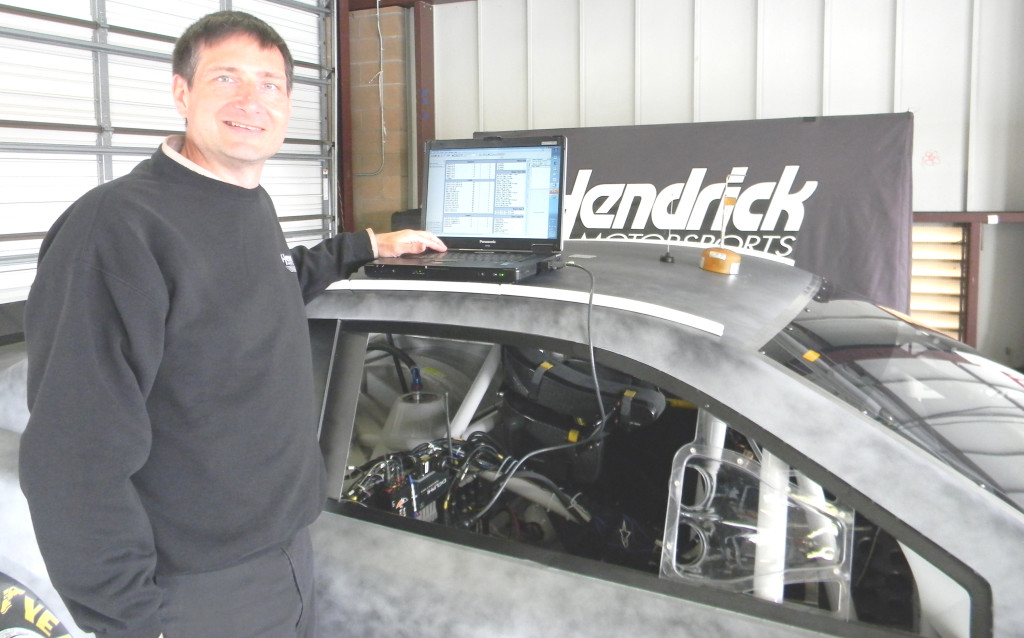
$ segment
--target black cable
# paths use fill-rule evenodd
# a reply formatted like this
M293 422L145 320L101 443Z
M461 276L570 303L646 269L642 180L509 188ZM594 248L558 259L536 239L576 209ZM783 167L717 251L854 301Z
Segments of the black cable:
M578 508L574 498L565 493L555 482L545 475L530 471L524 471L519 473L518 477L539 483L548 488L551 493L559 500L566 509L576 520L579 524L586 524L587 522L577 509Z
M592 329L594 300L596 284L596 280L594 274L585 268L573 262L566 262L566 265L572 267L579 269L588 274L590 281L590 286L587 311L587 338L592 378L602 424L606 422L607 418L599 386L593 340Z
M493 507L505 490L509 482L516 474L525 462L529 459L540 454L586 445L592 442L600 433L603 428L603 421L594 432L583 440L533 450L514 462L509 470L504 474L502 479L490 501L477 513L464 523L467 528L481 519Z
M409 387L401 367L402 362L410 369L417 367L415 360L403 350L394 345L393 336L389 333L387 336L388 343L375 343L368 345L367 352L374 351L380 351L385 352L391 355L394 361L395 369L402 389L402 393L405 394L409 392Z
M590 277L590 284L587 311L587 338L592 380L600 415L600 419L591 434L579 441L556 445L531 451L513 463L511 468L505 473L492 498L483 508L465 523L467 527L479 521L495 504L505 490L509 482L526 460L540 454L587 445L601 437L609 416L604 407L598 378L593 338L593 313L596 279L592 272L574 262L566 262L566 266L574 267L583 271Z

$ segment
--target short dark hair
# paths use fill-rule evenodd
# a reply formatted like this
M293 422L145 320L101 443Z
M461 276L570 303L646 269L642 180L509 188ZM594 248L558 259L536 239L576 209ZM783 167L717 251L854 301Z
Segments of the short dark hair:
M239 11L221 11L206 15L187 28L177 41L173 52L172 63L172 70L174 74L182 76L191 87L199 60L200 49L204 46L212 46L229 37L241 34L251 36L264 48L276 47L281 53L284 59L288 93L292 91L294 62L287 45L283 39L269 24L250 14Z

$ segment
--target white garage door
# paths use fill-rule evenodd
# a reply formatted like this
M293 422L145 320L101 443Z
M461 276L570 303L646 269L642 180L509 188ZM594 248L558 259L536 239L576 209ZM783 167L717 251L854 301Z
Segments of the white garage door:
M0 162L0 303L24 299L35 274L36 255L45 232L67 206L90 188L124 174L152 152L166 135L184 130L170 96L171 54L176 37L200 16L223 9L245 10L266 20L283 35L296 61L293 116L284 148L264 169L263 184L274 198L286 237L293 244L314 243L335 231L331 122L333 87L333 18L328 0L184 0L156 3L146 0L8 0L0 4Z

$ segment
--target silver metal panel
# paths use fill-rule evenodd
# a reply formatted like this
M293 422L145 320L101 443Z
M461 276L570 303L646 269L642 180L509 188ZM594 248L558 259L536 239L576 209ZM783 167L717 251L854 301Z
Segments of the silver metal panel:
M326 408L321 426L320 443L328 471L327 482L328 497L337 498L344 492L342 488L349 451L362 374L362 367L366 354L368 334L347 332L340 335L337 349L332 355L332 366L335 371L328 380Z
M633 297L720 321L726 327L722 339L652 316L605 308L594 308L593 340L598 352L641 363L752 419L763 431L763 442L795 465L825 468L826 475L811 477L831 487L849 486L864 496L859 501L895 515L890 521L922 534L992 585L995 636L1024 635L1024 578L1024 554L1007 548L1024 542L1024 516L900 437L781 368L752 348L761 337L786 324L817 286L815 278L792 268L755 260L745 260L739 277L695 271L695 252L673 248L676 264L661 264L657 258L664 250L653 246L611 246L594 242L569 247L570 260L585 252L596 255L585 263L597 278L598 292ZM345 290L327 293L308 307L311 316L394 322L422 322L449 326L456 336L463 327L533 335L586 344L586 313L575 306L548 300L488 298L451 292L418 294ZM588 278L571 268L540 276L528 285L563 286L568 290L587 289ZM949 569L952 563L927 543L918 543L914 550ZM692 268L680 275L679 267Z
M386 636L390 638L419 638L423 636L454 638L552 636L585 636L589 638L621 638L629 636L764 638L809 637L821 634L723 610L719 608L564 571L558 567L521 560L432 539L351 518L326 513L314 524L313 537L318 563L318 615L320 636Z
M25 357L25 344L23 342L0 347L0 428L18 433L22 432L27 424L29 414L27 404L26 390L27 372L27 361Z
M746 255L737 275L726 275L700 270L700 248L671 246L672 264L661 261L667 246L645 242L572 241L566 242L564 259L578 264L595 276L595 293L660 306L675 312L686 313L723 325L723 340L759 346L784 326L819 288L819 278L788 265ZM548 322L561 323L564 313L581 314L543 299L462 299L458 293L444 293L439 304L419 304L420 295L406 292L330 290L307 306L311 318L366 319L502 327L527 333L546 332ZM560 289L571 293L589 293L590 277L577 268L567 267L525 280L516 286Z

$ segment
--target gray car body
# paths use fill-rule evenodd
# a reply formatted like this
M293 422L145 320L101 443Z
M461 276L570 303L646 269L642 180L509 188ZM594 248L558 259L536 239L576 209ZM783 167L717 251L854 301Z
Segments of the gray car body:
M819 278L784 264L747 255L737 275L723 275L699 269L700 249L672 246L670 260L661 259L668 247L640 242L569 241L563 258L586 269L569 266L514 285L371 281L358 278L338 284L308 305L308 316L329 338L314 340L314 347L325 350L322 441L333 493L339 493L345 469L367 339L372 333L392 331L436 337L570 345L582 353L591 341L599 359L668 387L687 388L688 398L752 420L761 441L793 463L815 469L814 479L910 542L917 552L964 584L973 597L972 635L1018 636L1024 634L1024 522L1024 514L901 437L762 355L759 349L797 315L822 286ZM343 509L325 512L315 525L321 636L729 636L904 635L691 584L639 577L624 569L542 551L518 553L413 521L383 522ZM0 498L5 529L5 548L0 554L0 571L23 581L56 610L61 606L40 569L16 483L17 415L11 432L0 438ZM16 363L2 401L24 401ZM19 556L11 556L8 528L20 538L12 543ZM591 273L594 279L594 305L588 309Z

